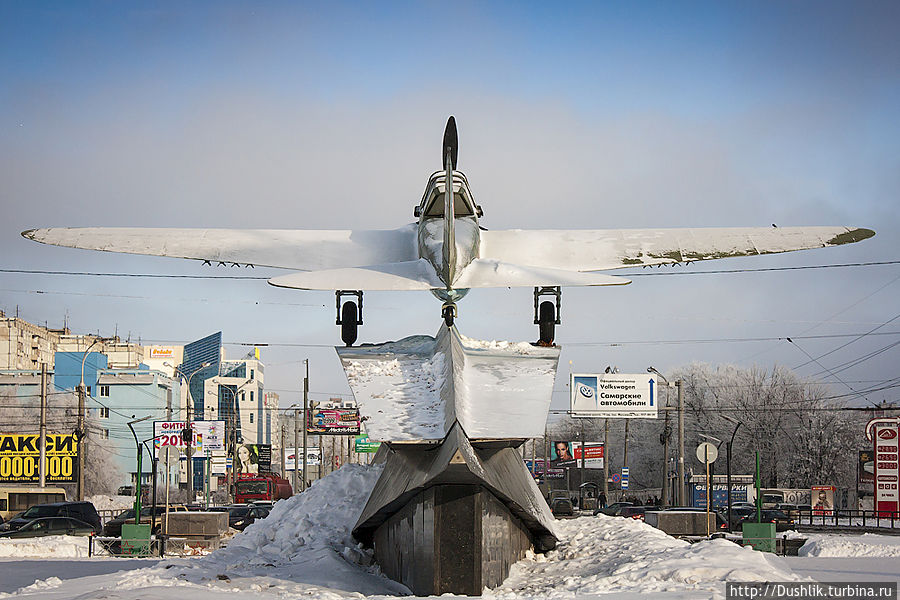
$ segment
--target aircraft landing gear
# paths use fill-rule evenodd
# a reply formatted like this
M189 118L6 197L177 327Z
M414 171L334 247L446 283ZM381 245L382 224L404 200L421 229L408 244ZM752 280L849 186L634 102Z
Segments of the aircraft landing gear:
M555 333L555 326L561 323L560 317L561 297L561 288L558 286L551 286L547 287L534 287L534 324L539 325L539 339L535 345L549 347L554 345ZM541 303L540 298L543 296L551 296L555 297L555 306L553 301L546 300Z
M448 328L452 327L454 323L454 320L457 314L457 309L455 303L448 302L443 305L442 310L442 316Z
M335 292L336 296L336 309L337 313L336 322L341 328L341 338L347 347L351 347L357 339L358 335L358 326L363 324L362 314L363 300L363 291L359 290L339 290ZM359 302L349 301L342 304L342 298L345 296L355 296Z

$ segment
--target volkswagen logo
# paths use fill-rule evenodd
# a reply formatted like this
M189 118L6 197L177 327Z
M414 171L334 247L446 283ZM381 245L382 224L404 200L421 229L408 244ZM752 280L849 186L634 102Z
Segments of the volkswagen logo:
M579 394L586 398L592 398L594 394L594 390L589 386L585 384L578 384L578 390Z

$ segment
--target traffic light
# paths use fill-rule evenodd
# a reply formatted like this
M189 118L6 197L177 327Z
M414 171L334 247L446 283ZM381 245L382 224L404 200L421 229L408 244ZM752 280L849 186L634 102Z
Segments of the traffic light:
M192 441L193 435L193 430L189 427L185 427L181 433L182 440L185 444L190 445Z

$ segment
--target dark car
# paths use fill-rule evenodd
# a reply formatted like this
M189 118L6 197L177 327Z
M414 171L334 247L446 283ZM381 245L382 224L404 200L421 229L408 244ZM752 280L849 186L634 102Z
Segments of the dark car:
M763 523L771 522L776 524L776 531L785 531L795 528L794 520L781 511L768 509L762 510L761 519ZM740 520L737 527L741 527L744 522L755 523L757 520L756 512L754 511Z
M623 517L630 518L637 520L643 520L646 510L655 510L656 506L636 506L632 505L623 507L622 508L618 515Z
M256 520L265 518L270 513L270 508L265 506L248 505L234 505L228 507L229 519L229 527L242 531Z
M550 507L551 509L551 513L556 516L565 515L571 516L574 515L574 507L572 501L568 498L560 497L552 500Z
M62 502L34 505L12 519L8 523L10 531L17 530L35 519L53 517L67 517L87 523L93 527L96 533L100 533L102 529L100 517L92 503L84 501L76 501L72 502Z
M45 517L32 520L16 530L0 533L0 538L27 538L57 535L82 536L90 536L96 533L95 526L70 517Z
M623 508L628 507L634 506L633 502L616 502L605 507L594 510L594 515L601 514L609 516L619 516Z
M733 531L741 529L741 523L746 517L751 516L755 521L756 515L756 507L743 506L741 507L732 507L731 515L731 519L729 523L729 529Z

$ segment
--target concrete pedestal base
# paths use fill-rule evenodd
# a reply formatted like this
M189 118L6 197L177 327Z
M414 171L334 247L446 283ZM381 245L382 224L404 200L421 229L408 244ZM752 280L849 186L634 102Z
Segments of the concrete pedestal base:
M385 467L354 530L357 539L374 547L376 561L387 576L404 584L416 595L439 595L445 593L480 595L484 587L496 587L508 576L511 565L522 558L530 548L543 553L556 545L552 514L518 453L510 443L489 442L481 447L472 445L457 424L440 445L385 444L379 452L385 460Z

